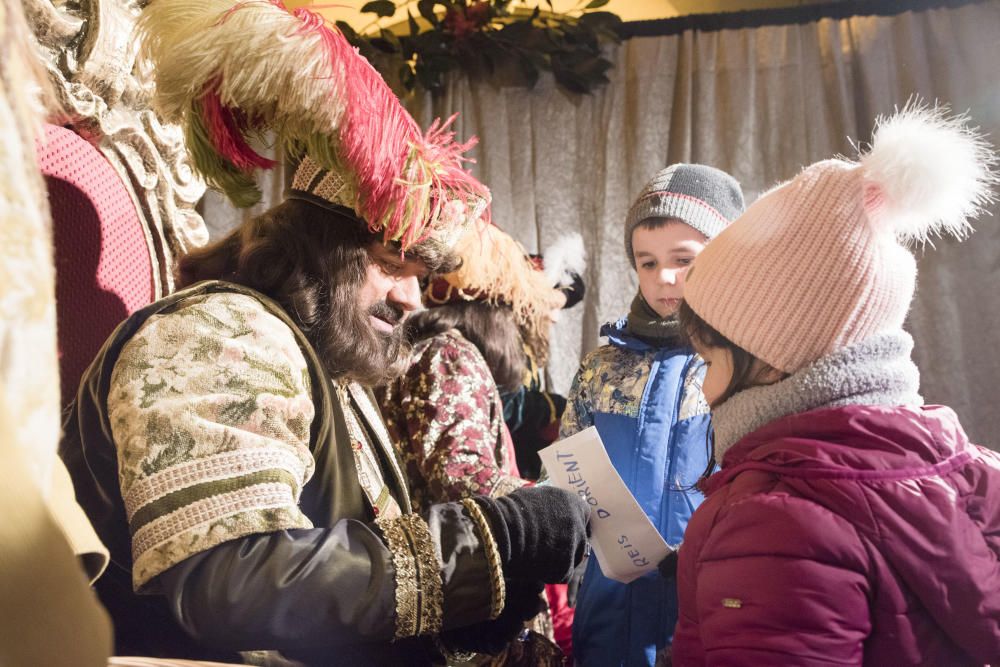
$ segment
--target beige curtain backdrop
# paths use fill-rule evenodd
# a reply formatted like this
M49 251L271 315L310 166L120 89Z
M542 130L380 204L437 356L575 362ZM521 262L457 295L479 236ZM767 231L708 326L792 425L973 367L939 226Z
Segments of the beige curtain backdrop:
M534 90L457 78L442 97L414 99L412 106L422 123L458 111L458 136L479 135L474 170L493 191L495 221L522 241L529 251L541 250L569 231L581 232L589 254L586 301L557 324L550 376L556 390L566 391L582 355L597 345L599 324L624 313L638 283L624 256L622 222L631 200L655 171L678 160L700 162L731 171L743 185L749 202L771 185L794 176L802 166L835 154L854 155L849 139L868 140L874 120L916 95L964 110L1000 144L1000 2L906 12L891 17L863 16L796 24L629 39L614 50L610 84L589 96L568 95L543 78ZM916 340L915 358L921 369L926 400L955 407L972 439L994 447L1000 446L1000 353L1000 221L994 215L977 222L978 233L962 244L947 239L915 252L920 258L919 286L908 325Z

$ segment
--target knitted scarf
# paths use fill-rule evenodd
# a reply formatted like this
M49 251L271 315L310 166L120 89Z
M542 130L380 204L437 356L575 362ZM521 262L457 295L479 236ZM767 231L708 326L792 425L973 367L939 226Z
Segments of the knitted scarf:
M679 323L675 314L664 318L656 313L639 292L632 301L628 317L626 330L641 340L655 347L673 347L682 343L682 337Z
M721 463L727 450L743 437L779 418L816 409L849 405L920 406L924 402L919 393L919 371L910 358L914 340L906 332L899 330L875 335L825 356L775 384L750 388L736 394L712 411L716 461Z

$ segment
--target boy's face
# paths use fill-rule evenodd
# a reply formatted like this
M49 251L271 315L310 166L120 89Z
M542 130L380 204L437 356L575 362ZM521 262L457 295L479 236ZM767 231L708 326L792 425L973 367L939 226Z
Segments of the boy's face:
M669 220L653 229L646 223L641 224L633 231L632 242L641 295L660 317L667 317L675 312L683 296L683 288L687 272L696 257L704 248L708 241L703 234L686 224L677 220Z

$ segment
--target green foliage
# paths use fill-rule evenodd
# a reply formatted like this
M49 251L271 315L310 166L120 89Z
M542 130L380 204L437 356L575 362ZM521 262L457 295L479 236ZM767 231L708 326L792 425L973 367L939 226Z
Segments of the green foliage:
M360 34L342 21L336 24L344 35L400 92L408 93L420 88L436 93L443 91L447 73L460 69L473 78L490 77L501 66L509 64L519 73L522 85L533 88L543 70L552 72L557 83L571 92L585 94L608 81L606 73L612 64L603 56L602 47L609 42L618 42L621 19L613 13L597 10L607 4L608 0L593 0L567 14L554 13L550 0L545 0L546 12L539 4L530 12L511 12L509 0L419 0L414 4L422 22L409 10L414 0L381 0L365 4L361 11L381 17L393 16L398 8L406 8L409 34L398 34L382 28Z
M377 0L379 1L368 2L362 7L361 11L367 13L375 13L381 17L388 17L394 15L396 8L395 3L390 0Z

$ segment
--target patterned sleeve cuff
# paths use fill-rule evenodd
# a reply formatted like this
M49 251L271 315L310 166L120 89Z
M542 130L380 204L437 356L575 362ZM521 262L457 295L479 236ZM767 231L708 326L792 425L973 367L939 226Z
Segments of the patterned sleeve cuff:
M396 619L394 639L423 635L433 635L440 632L442 624L443 598L441 573L442 565L437 555L435 545L427 524L419 515L411 514L392 519L378 519L376 523L384 535L390 551L396 579L395 599Z
M225 542L252 534L299 528L311 528L312 524L296 505L303 473L303 463L289 451L277 450L237 450L179 464L136 481L124 496L132 541L133 581L136 590L145 590L157 575L189 557Z
M156 592L158 575L180 562L223 543L257 533L313 527L298 505L301 490L316 466L309 448L310 430L316 411L309 382L309 367L292 330L258 300L246 295L224 293L185 298L172 309L150 317L123 347L114 365L107 396L107 417L117 452L119 483L131 538L135 590Z

